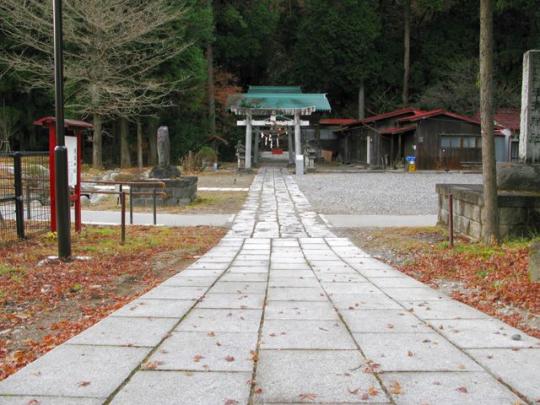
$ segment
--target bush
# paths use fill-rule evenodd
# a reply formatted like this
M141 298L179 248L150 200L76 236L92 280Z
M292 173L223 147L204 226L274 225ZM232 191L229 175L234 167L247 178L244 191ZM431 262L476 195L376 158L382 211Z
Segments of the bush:
M197 154L199 158L203 164L203 166L207 166L208 164L212 164L217 162L218 158L217 154L214 149L208 146L203 146L199 151Z

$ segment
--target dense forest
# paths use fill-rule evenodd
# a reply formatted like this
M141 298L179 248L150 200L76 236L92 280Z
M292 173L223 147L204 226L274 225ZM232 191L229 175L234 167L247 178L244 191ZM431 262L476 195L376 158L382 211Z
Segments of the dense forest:
M155 147L150 136L161 123L170 127L173 156L178 159L189 151L208 144L218 145L222 158L230 158L240 133L224 106L227 95L244 89L251 84L301 85L304 90L328 93L335 117L359 117L359 95L365 94L365 114L371 114L410 104L425 108L445 108L468 115L477 112L479 104L478 77L479 0L214 0L72 0L65 1L66 85L67 117L89 120L99 127L98 135L103 148L97 158L88 142L86 159L96 165L131 165L137 162L137 148L144 150L144 164L152 163ZM49 0L1 0L0 11L0 140L3 149L45 149L47 139L31 124L37 117L53 114L52 71L52 20ZM519 107L523 51L540 45L540 10L536 0L498 0L495 14L495 63L496 105L500 107Z

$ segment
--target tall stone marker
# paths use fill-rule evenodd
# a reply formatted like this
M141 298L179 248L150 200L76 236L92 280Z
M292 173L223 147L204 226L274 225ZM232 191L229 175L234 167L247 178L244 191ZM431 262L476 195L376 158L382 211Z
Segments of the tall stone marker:
M150 175L151 178L166 179L176 178L180 176L180 172L176 166L170 164L171 161L170 156L170 146L169 131L167 126L162 126L158 128L157 137L158 165L151 170Z
M523 67L522 98L520 138L519 155L522 162L530 164L540 164L540 50L530 50L524 54Z

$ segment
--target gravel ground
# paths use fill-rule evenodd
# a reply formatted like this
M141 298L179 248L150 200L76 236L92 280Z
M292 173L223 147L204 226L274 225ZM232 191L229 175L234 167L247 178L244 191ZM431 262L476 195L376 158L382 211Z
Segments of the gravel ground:
M435 191L435 185L439 183L478 184L482 183L482 176L478 174L440 173L341 173L339 174L310 174L295 179L303 192L317 211L324 214L350 214L379 215L383 214L396 215L428 215L437 214L438 197Z

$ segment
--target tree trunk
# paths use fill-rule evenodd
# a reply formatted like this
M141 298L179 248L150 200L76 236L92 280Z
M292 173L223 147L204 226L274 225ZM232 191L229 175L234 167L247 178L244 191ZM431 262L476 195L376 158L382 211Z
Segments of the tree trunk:
M122 117L120 119L120 150L121 154L120 161L120 166L123 168L131 167L131 160L130 156L128 136L129 132L129 124L126 118Z
M484 235L483 239L485 243L494 244L499 243L498 214L495 150L493 108L493 0L481 0L480 5L480 101L482 144L483 186L484 193L483 224Z
M92 164L93 168L100 169L103 167L102 144L102 118L98 114L94 114L93 119L94 131L93 129L92 154Z
M411 7L410 0L404 0L404 58L403 63L404 71L403 78L402 101L403 105L407 106L409 102L409 88L410 66L410 47L411 25Z
M207 45L207 50L206 55L207 59L208 81L208 107L209 111L208 115L210 136L216 135L216 119L215 96L214 70L213 46L210 40ZM212 0L208 0L208 5L209 9L212 9Z
M136 123L137 125L137 158L138 168L141 169L143 168L143 147L142 143L143 133L142 123L139 118Z
M148 160L148 164L151 166L157 166L157 131L158 121L152 118L148 126L149 127L148 132L148 137L150 149L150 152Z
M363 78L360 83L358 95L358 119L361 120L365 118L365 84Z

